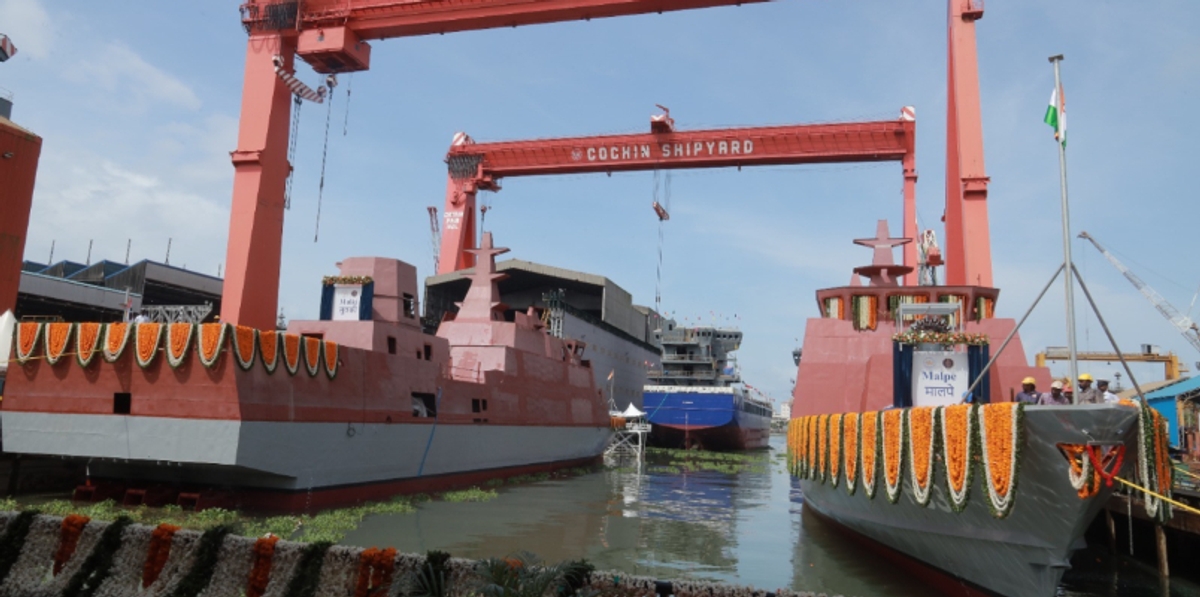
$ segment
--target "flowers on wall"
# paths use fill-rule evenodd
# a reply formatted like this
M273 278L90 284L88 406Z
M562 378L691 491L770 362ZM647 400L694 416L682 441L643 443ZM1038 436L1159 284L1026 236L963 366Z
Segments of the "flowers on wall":
M74 326L74 324L70 323L53 322L45 324L43 334L45 341L44 343L45 359L49 364L53 365L58 363L67 351Z

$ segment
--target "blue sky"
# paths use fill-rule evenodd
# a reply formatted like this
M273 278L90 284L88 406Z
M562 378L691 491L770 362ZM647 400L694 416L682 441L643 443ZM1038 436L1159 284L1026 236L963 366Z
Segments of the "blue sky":
M904 104L917 107L918 210L922 226L942 230L945 113L945 3L789 1L767 4L374 42L371 71L342 78L334 100L320 240L313 242L325 106L306 105L302 110L292 208L287 215L280 305L288 318L316 317L319 281L345 255L381 255L410 261L424 277L433 265L426 205L443 206L445 181L443 158L453 133L464 130L480 141L644 131L656 103L668 105L680 128L894 118ZM1049 130L1041 121L1054 78L1046 56L1062 53L1070 119L1069 170L1074 230L1088 230L1184 312L1200 284L1194 178L1200 122L1195 106L1200 90L1200 3L1184 0L1147 1L990 2L977 30L995 277L1002 292L998 315L1019 318L1061 258L1057 155ZM129 238L134 258L162 259L172 238L171 263L212 274L223 263L245 44L235 2L173 3L0 0L0 31L11 35L21 53L0 67L0 85L15 95L14 120L45 138L26 257L44 262L54 241L56 259L85 260L89 238L95 241L93 258L122 259ZM747 380L781 400L788 397L794 372L790 352L802 338L806 318L817 316L814 289L845 284L870 253L849 240L873 234L875 220L885 218L899 231L902 181L899 164L676 171L664 244L663 309L708 323L717 313L746 332L740 360ZM646 305L654 302L657 233L651 173L511 179L499 193L480 196L492 206L484 225L514 257L607 275ZM1151 342L1200 362L1199 354L1091 247L1073 240L1079 265L1125 350ZM1027 353L1066 342L1060 285L1050 293L1022 332ZM1080 318L1080 349L1107 348L1095 318ZM1117 366L1097 362L1082 368L1107 377ZM1162 377L1158 367L1139 367L1142 380ZM321 79L302 65L299 76L314 86Z

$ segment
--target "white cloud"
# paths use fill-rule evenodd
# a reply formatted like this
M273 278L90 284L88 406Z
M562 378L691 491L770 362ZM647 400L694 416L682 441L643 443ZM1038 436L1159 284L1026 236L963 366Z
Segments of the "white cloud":
M164 103L174 107L196 110L201 108L201 101L188 85L172 75L147 62L138 54L122 43L105 44L97 52L67 68L63 76L74 83L85 83L105 92L106 103L138 111L145 110L151 103Z
M45 58L50 52L55 32L53 22L38 0L0 0L0 32L9 35L18 50L18 55L24 55L36 59Z

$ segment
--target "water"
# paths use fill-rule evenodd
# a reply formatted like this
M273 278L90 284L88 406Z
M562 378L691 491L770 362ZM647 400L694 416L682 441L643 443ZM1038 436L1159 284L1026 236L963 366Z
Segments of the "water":
M666 579L694 579L723 581L770 589L785 588L867 597L926 597L930 591L905 573L848 538L828 522L804 514L799 490L793 486L782 459L784 439L776 436L756 467L736 473L705 471L682 472L649 465L641 470L610 470L577 477L501 489L498 498L481 503L424 502L414 514L370 516L342 542L365 547L391 545L404 552L446 551L457 557L482 558L528 551L549 562L586 558L598 567ZM1080 553L1059 594L1070 597L1133 596L1200 596L1200 586L1175 579L1164 592L1153 569L1131 559L1110 556L1101 548Z

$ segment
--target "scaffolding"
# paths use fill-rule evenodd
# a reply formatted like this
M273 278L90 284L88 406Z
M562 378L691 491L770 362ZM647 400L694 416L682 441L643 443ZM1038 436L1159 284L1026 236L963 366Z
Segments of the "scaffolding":
M618 461L631 458L640 462L644 457L647 437L652 426L641 417L627 420L620 417L613 417L614 425L614 432L604 452L605 461Z

